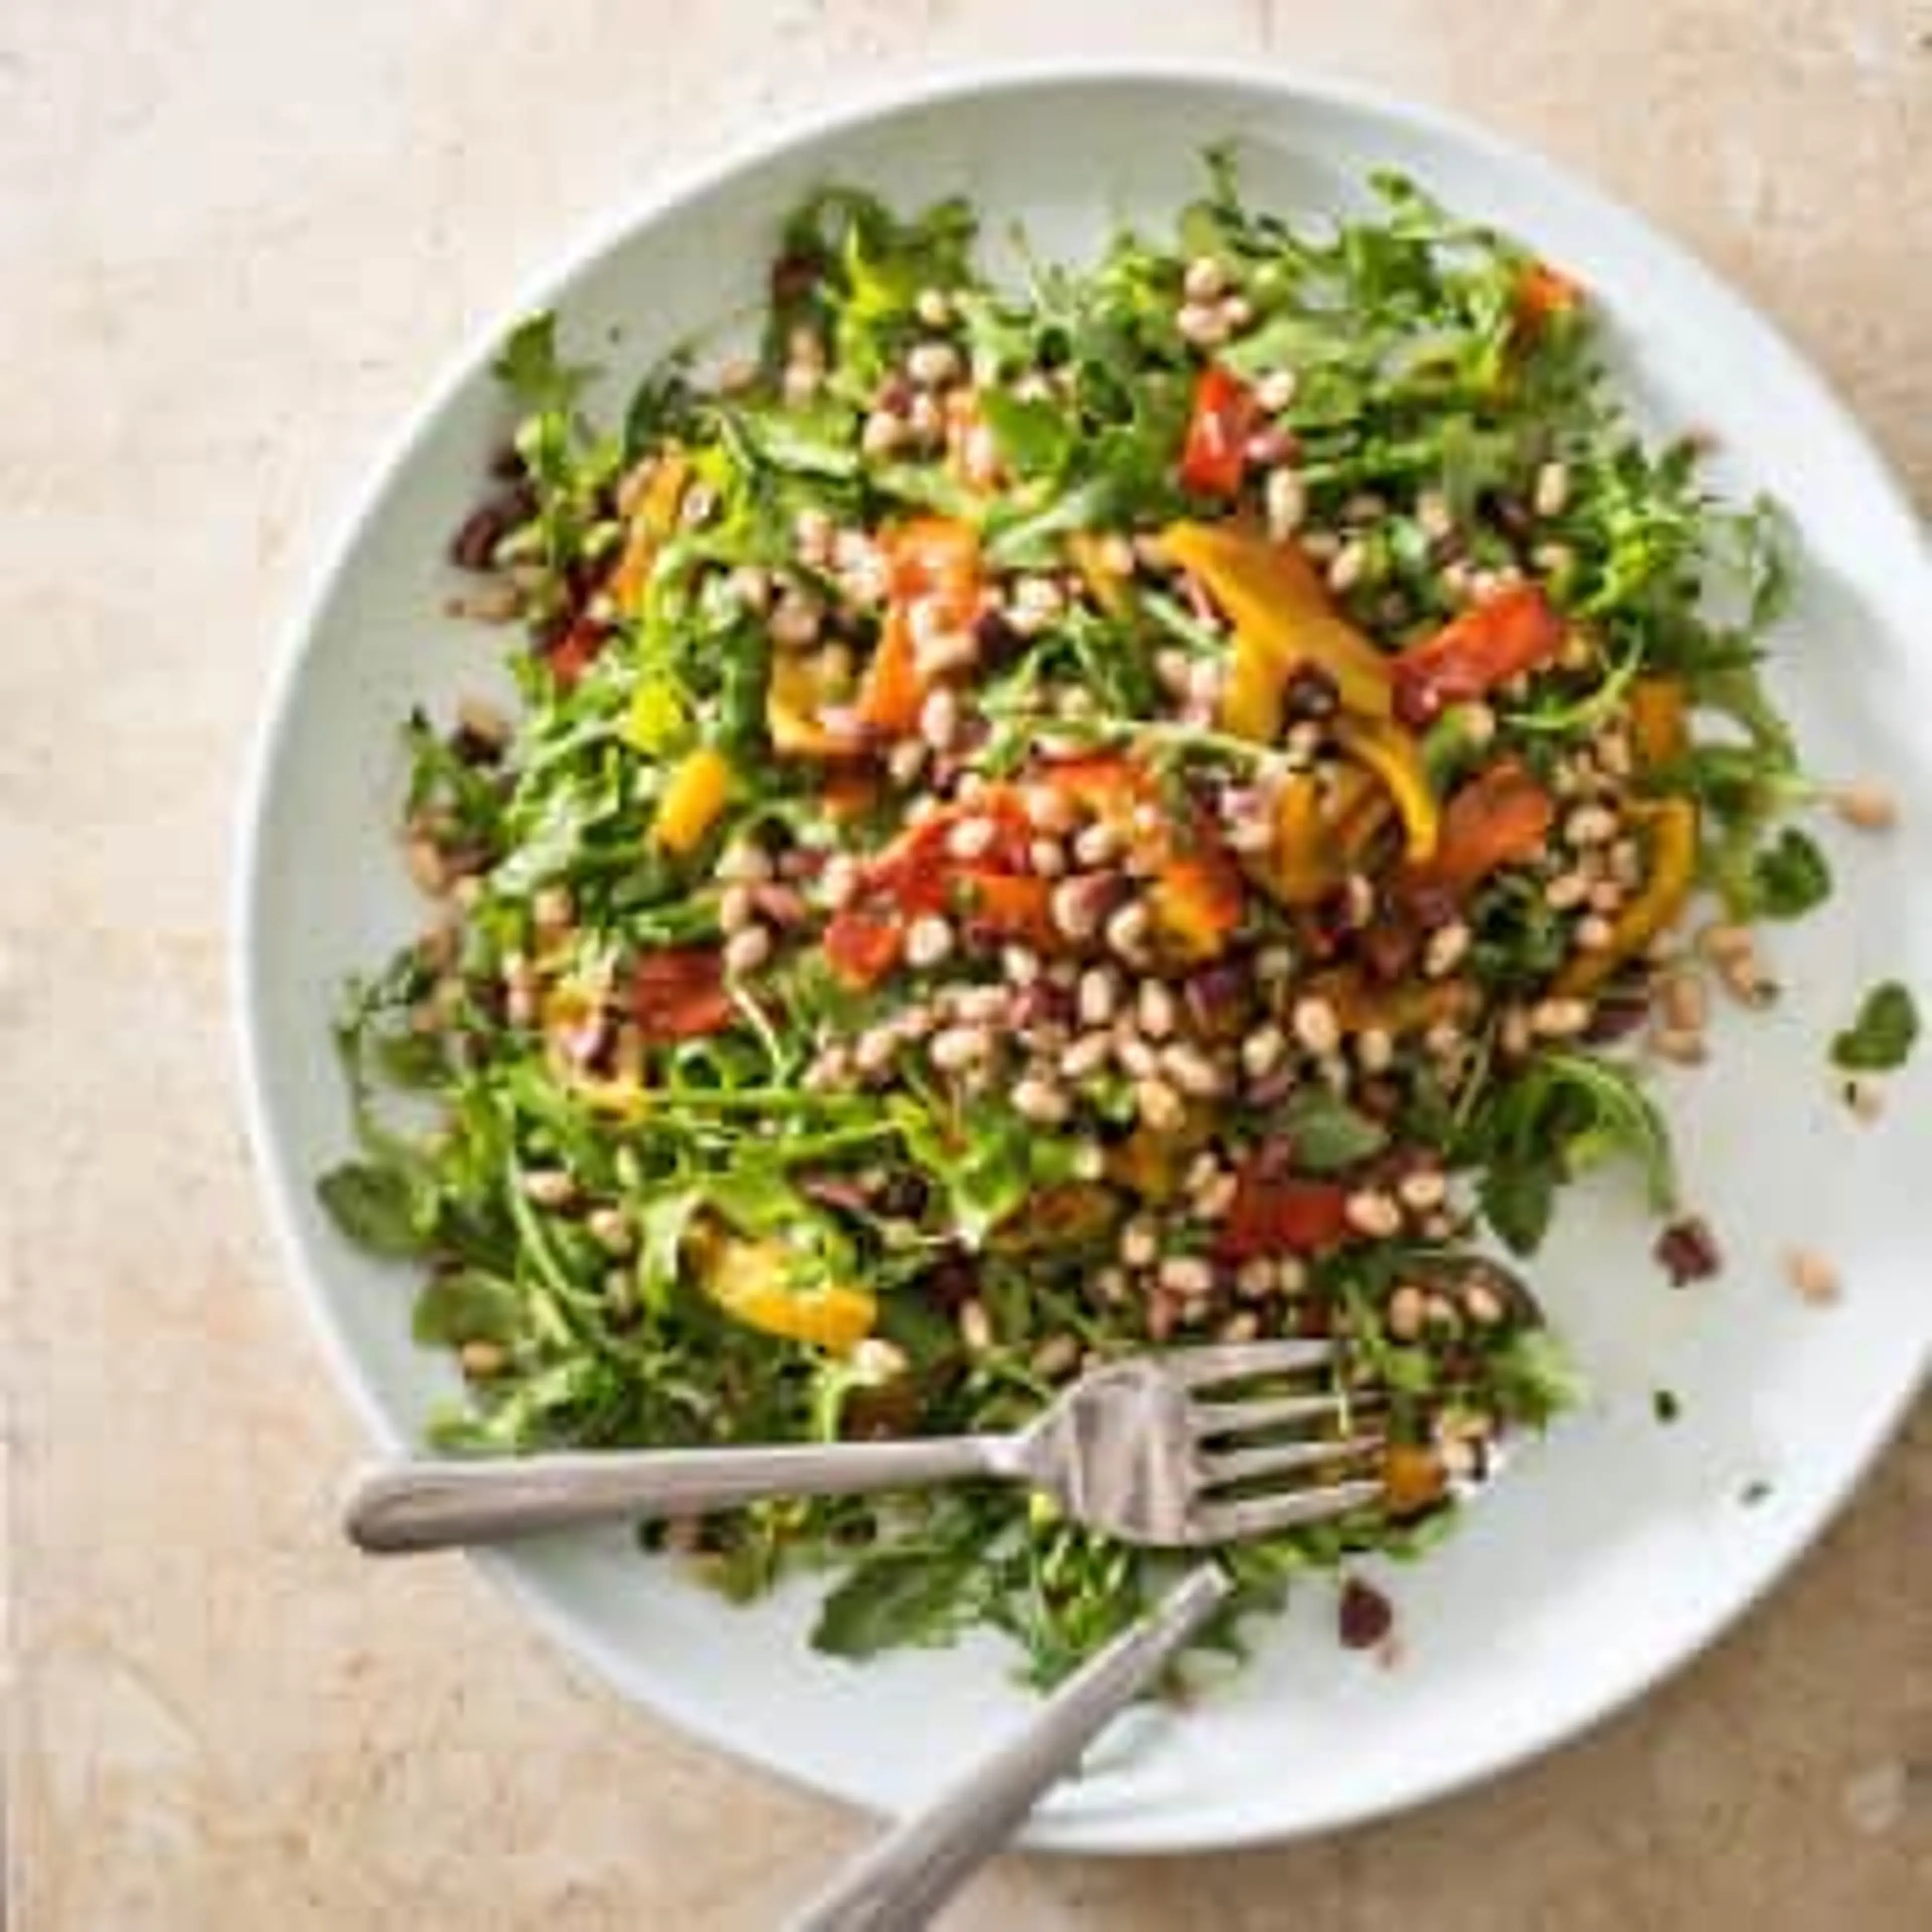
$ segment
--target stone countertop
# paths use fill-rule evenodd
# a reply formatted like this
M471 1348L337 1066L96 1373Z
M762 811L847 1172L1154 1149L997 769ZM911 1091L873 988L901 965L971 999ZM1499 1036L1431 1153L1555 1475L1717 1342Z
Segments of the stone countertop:
M1766 307L1837 381L1919 497L1932 498L1932 8L1922 0L1648 0L1587 9L1550 0L1202 0L1166 9L1082 0L776 0L772 4L344 0L326 8L226 0L15 0L0 14L0 1052L6 1094L0 1283L6 1295L10 1901L21 1932L417 1926L750 1932L770 1925L866 1834L864 1821L693 1744L575 1674L463 1565L369 1570L342 1546L330 1504L358 1435L275 1274L236 1125L221 947L237 777L279 628L330 521L427 376L609 202L789 111L884 78L995 57L1172 50L1318 67L1478 116L1592 176L1688 242ZM962 1932L1562 1929L1910 1928L1932 1915L1932 1432L1924 1414L1820 1550L1735 1635L1640 1707L1526 1771L1409 1818L1319 1843L1196 1862L1005 1861L946 1919Z

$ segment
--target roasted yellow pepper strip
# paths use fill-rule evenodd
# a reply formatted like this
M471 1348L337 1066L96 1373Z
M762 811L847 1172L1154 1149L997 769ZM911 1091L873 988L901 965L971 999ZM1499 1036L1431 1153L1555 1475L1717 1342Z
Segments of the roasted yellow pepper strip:
M1284 692L1296 668L1312 664L1334 680L1343 710L1364 717L1385 720L1391 713L1391 681L1387 660L1371 641L1336 610L1314 572L1298 550L1237 529L1183 521L1168 526L1161 540L1169 556L1195 575L1224 613L1236 634L1222 706L1222 727L1235 735L1269 742L1280 735Z
M1069 556L1096 602L1110 614L1120 615L1127 608L1127 578L1120 574L1110 555L1108 547L1092 532L1077 532L1067 537L1066 548Z
M1669 926L1683 908L1696 882L1700 829L1696 806L1687 799L1673 797L1630 806L1630 812L1649 832L1649 863L1642 892L1627 904L1614 920L1608 944L1596 952L1574 954L1555 981L1555 992L1568 997L1592 990Z
M728 798L733 778L732 770L723 754L712 747L701 746L687 754L673 770L658 802L650 833L654 844L674 854L686 854L694 849L718 819Z
M1340 766L1328 788L1310 772L1291 772L1280 790L1275 809L1275 840L1268 853L1243 861L1250 876L1282 904L1296 908L1316 905L1342 885L1390 813L1390 800L1377 778L1361 766Z
M1344 716L1336 719L1332 729L1342 746L1380 779L1394 801L1405 829L1405 854L1411 863L1426 863L1436 853L1440 830L1440 809L1430 782L1418 740L1402 727L1386 718Z
M732 1318L761 1333L807 1343L839 1354L848 1352L873 1330L878 1312L876 1298L866 1290L836 1284L794 1286L794 1258L784 1242L775 1238L752 1239L714 1232L698 1240L699 1277L706 1292Z
M849 758L862 747L855 735L832 731L820 721L821 707L849 699L850 692L836 685L828 670L826 661L818 654L786 651L776 656L767 685L766 723L773 749L782 756L829 760Z
M1340 871L1330 825L1321 810L1321 788L1312 772L1292 773L1283 784L1276 806L1274 846L1264 865L1264 883L1281 902L1292 908L1318 904L1339 882Z

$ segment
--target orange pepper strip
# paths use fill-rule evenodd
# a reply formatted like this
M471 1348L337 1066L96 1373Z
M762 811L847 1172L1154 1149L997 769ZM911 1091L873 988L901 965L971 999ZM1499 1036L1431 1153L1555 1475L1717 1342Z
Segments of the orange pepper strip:
M1638 679L1631 687L1628 703L1632 733L1640 764L1648 769L1667 764L1683 754L1688 746L1688 709L1684 686L1679 679L1663 676L1646 676Z
M631 516L623 550L609 582L608 592L624 614L634 616L640 609L658 552L676 526L678 510L690 472L688 463L681 453L670 452L659 460Z
M1580 305L1584 293L1581 285L1572 278L1546 262L1538 260L1528 263L1522 272L1515 290L1514 317L1519 332L1532 339L1552 318L1568 313Z
M1515 759L1505 759L1487 768L1454 794L1442 814L1440 836L1434 856L1428 863L1409 868L1402 884L1404 891L1443 891L1460 899L1496 868L1531 857L1544 848L1556 815L1555 801L1528 768Z
M916 727L926 694L918 669L910 625L904 609L895 608L886 614L878 645L861 682L856 711L860 724L872 730L902 736Z
M1329 1000L1344 1031L1352 1034L1376 1027L1397 1036L1424 1031L1442 1022L1467 1022L1480 1002L1480 995L1468 983L1456 980L1411 981L1390 986L1371 986L1354 968L1340 968L1314 974L1309 980L1307 990Z
M1344 709L1360 716L1388 718L1392 705L1389 662L1371 640L1337 612L1300 549L1230 526L1183 521L1168 526L1162 538L1168 555L1198 578L1234 628L1234 645L1221 710L1224 728L1236 735L1270 742L1282 730L1283 694L1293 670L1303 664L1316 666L1333 679Z
M846 694L833 688L826 675L824 658L812 652L782 652L776 655L768 679L766 704L766 727L773 748L781 756L829 760L853 758L865 749L858 733L833 730L823 721L822 710Z
M880 538L886 565L887 611L879 644L861 682L856 711L860 723L875 731L902 736L916 728L926 691L915 646L911 614L914 604L923 604L941 626L962 628L971 625L979 614L981 586L977 533L967 524L940 518L923 518L888 530Z
M1553 982L1556 993L1569 997L1591 991L1666 928L1681 911L1696 882L1699 848L1699 822L1696 806L1688 799L1672 797L1630 806L1630 813L1648 826L1650 836L1649 868L1642 891L1623 908L1613 921L1608 944L1598 952L1574 954Z
M844 908L838 912L827 925L822 940L826 956L838 978L856 989L868 988L883 980L900 962L904 949L905 920L894 912Z
M724 1030L734 1023L737 1013L725 986L722 951L716 946L698 945L662 949L641 955L633 967L626 997L630 1014L646 1044L662 1044L698 1037Z
M1418 1514L1441 1499L1448 1488L1447 1473L1434 1451L1424 1447L1392 1443L1384 1452L1382 1466L1383 1498L1391 1516L1400 1519Z
M1161 808L1160 787L1146 770L1118 754L1098 754L1056 763L1043 769L1042 781L1063 790L1118 832L1124 843L1138 851L1154 877L1148 898L1156 926L1174 951L1189 959L1204 959L1218 952L1240 922L1244 906L1240 874L1204 821L1175 826L1165 807L1156 829L1145 831L1136 820L1137 808L1149 803Z
M1370 771L1357 764L1337 766L1333 785L1325 789L1311 772L1291 772L1281 788L1275 810L1275 842L1268 854L1244 862L1250 878L1281 904L1295 909L1313 906L1341 886L1388 816L1389 796Z

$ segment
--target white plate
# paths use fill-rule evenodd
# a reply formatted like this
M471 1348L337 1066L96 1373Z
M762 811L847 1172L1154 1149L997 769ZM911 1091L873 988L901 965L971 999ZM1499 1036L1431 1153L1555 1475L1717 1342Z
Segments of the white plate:
M1823 1042L1869 980L1897 973L1932 988L1932 914L1928 907L1932 585L1919 530L1859 432L1787 345L1706 272L1631 216L1534 159L1438 118L1339 90L1196 69L1036 72L946 86L796 133L626 218L525 306L557 305L567 339L628 376L674 340L756 299L779 217L812 184L845 178L907 202L964 190L997 233L1018 215L1046 254L1085 250L1123 214L1161 224L1198 188L1202 142L1239 136L1246 188L1259 204L1297 214L1335 208L1371 166L1402 168L1455 207L1513 229L1602 296L1622 371L1656 421L1715 430L1728 488L1775 490L1804 532L1808 566L1774 677L1822 770L1884 775L1904 799L1906 828L1888 839L1831 838L1841 890L1827 914L1775 947L1790 997L1768 1018L1722 1025L1717 1065L1675 1085L1691 1192L1721 1230L1730 1265L1715 1284L1674 1293L1658 1280L1640 1217L1618 1192L1570 1204L1538 1278L1598 1386L1593 1406L1522 1462L1448 1547L1393 1580L1406 1647L1393 1670L1337 1649L1330 1588L1311 1584L1248 1672L1185 1717L1141 1727L1036 1817L1033 1844L1137 1853L1219 1845L1328 1828L1437 1795L1573 1734L1678 1665L1736 1617L1821 1528L1902 1414L1932 1344L1932 1300L1923 1292L1932 1127L1921 1078L1901 1080L1882 1129L1854 1127L1827 1079ZM345 1150L348 1122L326 1030L338 983L412 930L412 898L390 854L402 770L395 725L412 701L448 702L496 644L441 617L442 547L502 426L482 346L422 411L369 489L295 634L248 800L237 952L248 1105L290 1270L345 1384L386 1446L406 1444L452 1376L408 1340L410 1277L352 1252L317 1214L311 1178ZM535 1618L625 1691L729 1749L866 1806L908 1808L1026 1710L990 1642L854 1667L808 1650L806 1594L740 1611L638 1557L620 1532L489 1559ZM1787 1242L1815 1244L1842 1266L1846 1296L1829 1312L1800 1306L1776 1265ZM1651 1391L1677 1390L1683 1419L1660 1426Z

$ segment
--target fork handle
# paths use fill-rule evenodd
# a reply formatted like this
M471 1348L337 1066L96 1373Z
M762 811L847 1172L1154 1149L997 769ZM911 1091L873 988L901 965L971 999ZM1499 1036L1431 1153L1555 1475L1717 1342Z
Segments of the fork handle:
M344 1507L344 1526L352 1540L370 1553L404 1553L505 1540L559 1528L602 1520L689 1515L772 1497L852 1494L926 1485L976 1476L1018 1477L1022 1474L1012 1438L964 1436L882 1443L564 1453L520 1458L414 1461L368 1470L355 1481Z
M980 1866L1001 1848L1043 1793L1072 1768L1102 1726L1142 1690L1228 1595L1233 1584L1218 1564L1208 1562L1191 1571L1146 1617L1099 1653L1029 1718L1018 1735L976 1767L926 1810L896 1826L860 1856L785 1927L785 1932L917 1932Z

